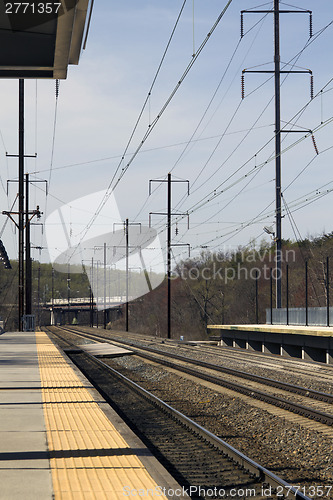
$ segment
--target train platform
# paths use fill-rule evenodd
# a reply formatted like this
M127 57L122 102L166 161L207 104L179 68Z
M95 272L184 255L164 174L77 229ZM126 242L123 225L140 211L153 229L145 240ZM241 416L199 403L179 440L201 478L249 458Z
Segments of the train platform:
M273 333L314 336L333 337L333 327L311 326L287 325L258 324L252 324L236 325L229 324L231 325L208 325L208 329L217 330L240 331L244 331L268 333Z
M333 364L333 327L309 326L279 325L265 324L249 324L247 325L208 325L208 329L212 332L218 332L217 340L221 346L239 348L282 356L299 358L303 360L318 362L329 364Z
M180 487L138 438L111 408L83 375L43 332L4 332L0 336L0 500L102 499L109 500L135 497L154 498L173 498L167 492L180 491Z

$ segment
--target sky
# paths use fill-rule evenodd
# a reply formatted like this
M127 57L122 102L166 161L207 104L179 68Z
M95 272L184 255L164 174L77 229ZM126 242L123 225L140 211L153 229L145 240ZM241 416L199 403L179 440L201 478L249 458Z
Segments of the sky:
M149 225L149 212L166 212L167 200L166 183L153 182L149 193L149 180L165 180L170 171L174 180L189 181L190 195L185 181L172 184L172 232L174 263L187 257L189 244L193 258L204 250L234 250L238 245L257 244L270 238L262 228L275 225L274 81L272 73L251 73L247 71L272 71L274 66L273 14L244 13L244 36L240 39L240 10L271 10L274 2L261 3L250 0L233 0L214 30L212 29L228 0L96 0L86 48L83 52L78 66L70 66L67 79L60 81L59 98L55 100L55 82L51 80L26 80L25 111L25 154L38 154L36 159L26 159L25 168L31 179L48 180L48 195L42 182L31 184L31 209L39 205L43 215L38 225L32 227L32 242L34 259L49 262L57 252L55 240L46 236L58 228L51 225L53 213L66 205L67 224L74 241L88 239L86 224L100 225L100 234L113 232L115 224L128 218L130 223ZM293 240L332 232L333 146L332 122L333 108L333 62L331 54L333 31L333 10L331 0L293 0L293 5L280 2L280 8L287 10L313 10L313 38L309 38L309 13L281 14L281 69L296 71L310 70L313 76L314 98L310 100L310 73L281 74L281 116L283 127L300 132L282 134L282 180L283 204L282 236ZM2 210L9 210L15 199L18 184L11 182L7 193L7 179L17 180L17 158L6 158L6 152L16 155L18 140L18 81L0 80L0 165ZM2 216L0 225L1 237L11 258L17 256L17 235L12 223ZM163 253L166 239L166 219L164 215L151 214L151 225L160 236ZM102 208L104 192L112 195L109 219L107 210L110 197ZM115 202L119 211L116 218L110 212ZM75 212L78 199L82 199L81 212ZM241 93L241 74L245 83L243 100ZM313 131L316 144L316 151L309 131ZM101 208L104 217L97 217ZM202 46L209 32L208 42Z

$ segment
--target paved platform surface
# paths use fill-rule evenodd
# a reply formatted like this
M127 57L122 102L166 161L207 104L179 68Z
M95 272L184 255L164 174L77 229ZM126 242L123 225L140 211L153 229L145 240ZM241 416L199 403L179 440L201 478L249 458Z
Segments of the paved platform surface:
M216 329L221 330L245 331L288 334L307 335L314 336L333 337L333 327L327 327L284 325L258 324L253 324L247 325L208 325L207 328L212 330Z
M161 488L171 491L179 490L179 486L76 368L60 353L44 332L9 332L0 334L0 500L100 499L113 500L143 496L147 498L170 498L161 494Z

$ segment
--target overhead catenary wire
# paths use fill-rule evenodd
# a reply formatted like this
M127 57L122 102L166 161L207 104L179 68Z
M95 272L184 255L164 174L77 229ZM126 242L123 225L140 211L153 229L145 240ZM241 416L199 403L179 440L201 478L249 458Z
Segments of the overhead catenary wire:
M212 190L211 190L209 194L202 198L188 209L188 212L191 214L201 208L207 203L211 202L211 201L225 192L225 189L221 189L223 185L246 165L249 161L253 160L256 155L274 139L273 137L259 150L248 160L239 167L226 179L216 187ZM311 130L313 131L308 131L305 135L298 139L281 151L281 154L283 154L302 142L309 137L312 136L312 133L321 130L325 126L329 125L333 120L333 116L328 119ZM264 162L255 167L259 169L275 159L275 156L269 156L271 157ZM255 171L252 169L240 178L243 179L249 175ZM303 110L311 103L309 102L301 109ZM329 85L332 80L331 78L330 81L326 84L324 88ZM319 91L315 97L317 97L320 95L320 91ZM288 123L289 125L292 121L292 118ZM294 116L298 117L299 112ZM192 193L193 196L193 190Z
M242 231L247 227L249 227L254 224L261 223L268 219L272 218L274 215L274 210L265 213L265 212L273 202L272 202L264 208L260 213L250 219L239 224L234 230L230 231L226 234L219 235L204 242L203 245L208 245L213 242L221 239L227 236L229 237L221 243L227 241L236 234ZM297 199L290 203L290 207L295 207L294 212L303 208L308 205L325 196L333 192L333 187L324 191L319 191L329 184L333 184L333 181L331 181L324 186L322 186L314 190L300 198Z
M7 149L5 145L4 139L1 128L0 130L0 136L4 151L5 151L6 153ZM0 174L0 179L1 185L7 197L7 191L5 188L2 177ZM9 177L8 160L7 155L6 158L6 160L7 174L8 179Z
M53 128L52 143L51 150L50 165L49 174L49 178L48 182L50 188L53 165L54 157L55 146L56 134L57 119L58 111L58 104L59 92L60 82L59 80L55 80L55 106L54 113Z
M268 214L264 214L265 210L275 202L272 201L257 216L253 218L249 221L239 224L237 228L229 233L231 238L233 234L237 234L253 224L266 219L274 215L274 211ZM238 183L249 176L250 174L254 174L257 170L256 169L260 170L260 168L263 168L269 161L273 161L275 157L271 156L270 158L261 164L255 166L240 179L235 181L233 185ZM293 147L294 147L307 138L312 133L310 132L289 146L284 150L282 150L282 154L286 151ZM332 122L333 117L329 119L328 118L327 123L318 125L314 130L316 130L325 126ZM224 238L225 234L216 237L209 241L203 244L208 244L219 239ZM225 188L220 194L225 192L233 186L231 185ZM176 224L182 218L175 218L173 224ZM309 203L309 199L305 199L305 206ZM164 227L160 229L159 233L163 232ZM310 164L317 156L310 160ZM329 193L328 192L320 196L321 197ZM319 198L317 194L315 198ZM197 209L193 210L193 214ZM302 197L302 204L304 201ZM297 174L298 177L301 174ZM286 191L289 186L287 186ZM326 148L329 150L330 148ZM207 203L203 204L206 205Z
M108 200L111 194L117 186L125 174L147 139L150 135L162 116L192 68L216 29L233 0L228 0L225 6L196 52L195 57L192 56L191 60L171 93L158 113L148 128L142 139L128 162L121 170L121 172L116 181L116 178L122 164L122 160L118 165L114 173L104 196L96 210L95 214L86 227L86 229L82 236L82 240L96 219L98 215Z
M296 62L309 45L313 43L328 27L332 25L333 21L331 21L321 29L314 35L312 39L308 40L303 48L285 65L291 65L292 61L295 67ZM302 114L312 101L313 97L308 103L287 123L290 124L295 118L299 119ZM210 178L205 180L204 184L214 175L217 173L220 168L224 165L227 160L210 176ZM324 89L329 85L332 79L325 85ZM192 197L196 190L192 189L191 193ZM316 94L315 98L319 96L321 94L321 91ZM263 83L267 83L272 77L270 77ZM288 76L287 74L284 80L285 81ZM270 141L269 141L264 145L266 146ZM236 170L232 175L238 172ZM200 189L202 188L203 184L201 184ZM214 191L220 187L219 185ZM237 149L237 146L234 151L234 153ZM252 156L249 161L253 159ZM213 194L211 190L210 195ZM261 151L260 149L256 154ZM259 87L255 89L257 91ZM273 136L272 140L275 138ZM267 106L268 108L269 102Z
M53 120L53 125L51 145L50 164L48 171L49 173L49 177L47 182L48 186L45 192L44 220L47 218L48 208L48 200L50 196L60 201L56 196L50 194L51 179L52 177L54 160L56 139L57 124L58 114L58 105L60 89L60 80L56 78L55 83L55 100ZM43 242L44 242L44 233L43 229L40 233L40 244L36 246L40 249L40 252L45 249ZM35 174L40 172L36 171Z
M324 196L327 194L329 194L330 190L327 190L327 192L323 193L319 196L317 194L316 199L320 197ZM305 206L308 204L312 203L316 200L306 200L306 202L302 205ZM332 22L330 22L326 27L319 31L319 34L323 32L326 28L332 24ZM299 113L299 114L306 109L309 104L308 102L304 107ZM323 87L326 88L331 83L332 79ZM322 95L323 93L323 89L316 95ZM328 119L330 120L327 120L326 125L330 123L332 119ZM310 163L312 163L314 159L313 157ZM317 130L321 129L318 125ZM297 177L299 177L299 175L303 172L300 172ZM302 171L306 170L304 168ZM297 210L300 209L299 207ZM293 144L296 145L296 144L297 143ZM315 152L318 153L318 151ZM321 115L322 117L322 112ZM301 141L296 141L299 142ZM330 149L332 148L327 148ZM243 229L242 227L241 230Z
M229 69L234 58L239 48L241 40L238 41L227 64L222 76L199 121L197 125L191 135L189 140L184 143L185 147L169 172L173 172L177 166L181 161L184 157L186 152L191 144L194 144L201 140L200 137L206 128L208 124L207 123L205 127L198 138L194 139L196 134L204 120L216 97ZM208 159L205 165L197 176L195 180L191 183L192 187L198 180L209 160ZM137 214L135 220L139 217L147 203L149 197L148 197ZM218 145L224 136L228 135L228 126L224 131L222 135L218 136L219 140ZM232 85L232 81L224 96L225 98ZM240 105L239 105L234 113L233 118L235 117ZM265 16L254 25L261 23ZM253 41L249 48L247 53L251 50L252 44L255 42ZM177 208L181 203L181 201L185 198L183 197L177 205ZM223 99L219 103L218 107L220 107L222 103ZM254 27L247 31L250 32ZM228 123L231 125L232 120ZM247 56L245 54L244 58Z
M70 168L74 168L80 166L89 165L110 160L119 159L122 157L121 153L113 156L73 163L72 164L62 165L55 167L53 167L53 171L57 170L61 170ZM188 141L181 142L163 145L145 149L141 150L140 154L155 151L171 148L176 148L188 144ZM208 141L221 137L221 134L216 135L198 138L192 140L193 143L197 143L201 142ZM224 135L234 135L246 132L251 129L241 129L228 132ZM45 172L49 172L49 168L41 169L29 172L31 174L40 174ZM270 127L274 125L272 122L268 124L259 126L253 129L260 129ZM127 155L129 156L134 152L128 152Z
M258 215L250 219L250 220L235 224L235 229L230 230L226 233L218 235L211 239L201 244L207 245L215 241L228 237L225 242L230 240L234 235L238 234L251 225L261 223L275 215L274 214L274 210L267 212L267 210L275 201L271 201L265 208L260 211ZM330 182L303 196L293 201L291 205L295 211L299 210L332 192L333 188L327 189L322 192L324 188L333 183L331 180ZM164 227L159 232L159 234L163 233ZM193 248L194 250L201 247L202 245ZM174 224L177 223L176 218ZM313 161L311 159L310 163ZM288 189L286 187L285 191ZM326 148L329 150L330 148Z
M2 238L3 234L8 222L9 218L7 216L5 220L5 221L0 231L0 239ZM10 212L12 211L16 202L18 198L18 194L17 194L11 207L9 211Z
M307 45L314 42L318 36L319 36L331 25L333 21L332 21L326 25L315 33L312 39ZM114 157L116 156L111 156L113 157L109 157L96 160L92 160L91 162L107 160L116 158ZM78 165L91 163L89 162L79 162L81 163L73 164L73 166ZM63 166L65 167L58 167L61 168L67 168L67 166ZM42 172L45 170L42 170L36 173ZM305 49L303 48L301 52ZM68 165L68 167L70 166L72 165ZM260 21L259 19L258 24ZM253 26L252 28L249 29L253 29ZM297 57L297 56L298 55L294 56ZM267 4L262 4L265 5Z
M213 103L230 67L233 60L239 48L242 39L240 38L237 43L235 48L219 82L197 126L191 136L188 143L181 154L178 158L171 170L171 172L176 168L184 156L189 144L193 143L193 139ZM198 189L193 190L194 185L196 184L220 145L222 140L228 133L229 128L236 116L241 106L242 101L240 101L222 134L220 135L218 143L216 145L198 174L191 184L192 188L192 193L193 195ZM204 132L220 106L228 94L237 75L245 59L252 48L260 30L256 34L244 56L243 61L239 67L234 77L219 103L217 108L204 128L201 132L201 134ZM263 21L268 15L264 15L257 23L248 30L244 36L246 35L260 23L262 28ZM177 208L181 205L185 198L184 196L179 202L176 207ZM204 185L207 181L207 178L204 183ZM201 183L200 188L203 187Z
M287 215L288 215L292 229L302 257L304 262L305 263L306 263L306 259L301 245L302 237L295 220L292 214L284 197L282 195L282 200L284 205L285 205ZM317 300L318 305L320 306L320 300L316 289L314 285L314 281L310 274L311 285ZM297 238L297 234L298 232L298 236Z

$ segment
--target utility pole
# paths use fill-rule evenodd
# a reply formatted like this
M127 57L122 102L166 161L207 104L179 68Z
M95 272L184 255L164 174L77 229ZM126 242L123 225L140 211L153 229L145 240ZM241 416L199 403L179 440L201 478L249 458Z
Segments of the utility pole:
M25 225L24 216L24 160L25 156L34 157L38 155L25 155L24 152L24 79L20 78L19 81L19 104L18 151L18 155L11 155L6 153L6 157L18 157L19 161L18 170L18 182L19 186L18 195L18 212L1 212L10 217L18 228L18 321L19 331L23 331L23 316L25 312L24 281L24 229ZM13 214L18 215L18 224L13 220L11 216Z
M281 253L282 249L281 211L281 113L280 90L280 25L279 0L274 0L274 43L275 47L274 54L274 70L275 92L275 168L276 172L275 179L276 201L276 286L276 308L282 308L282 289L281 285L282 281L282 257Z
M39 260L38 267L38 290L37 295L38 299L38 325L40 328L41 324L40 307L40 286L41 268L40 262Z
M93 272L94 260L92 256L91 263L91 281L90 285L91 299L90 319L90 325L93 329L94 323L94 303L93 286L94 282L93 284L94 275Z
M98 259L96 262L96 288L97 292L96 297L96 326L97 330L99 326L98 320L99 321L98 309L99 297L99 277L98 270L99 272L98 266L100 261Z
M70 324L70 265L68 262L67 284L67 290L68 308L68 324Z
M26 302L26 309L25 314L30 315L32 314L32 273L31 252L30 231L29 208L29 175L27 172L26 177L26 206L25 213L26 219L25 223L26 231L26 288L25 292Z
M103 324L105 330L106 328L106 289L106 255L107 247L105 242L104 245L104 313L103 320L104 318Z
M167 291L167 336L169 340L171 337L171 184L172 180L171 177L171 173L168 173L167 184Z
M30 180L28 172L27 172L22 180L26 183L25 190L25 209L23 212L23 219L24 221L23 230L25 229L26 236L25 240L25 259L26 263L25 270L25 315L32 315L32 275L31 252L30 229L31 221L36 215L38 220L42 214L37 206L36 210L29 210L29 191L30 183L34 183L45 182L47 186L47 180L37 180L39 179ZM19 215L21 211L15 212L9 212L3 211L2 213L7 215L14 223L19 230L19 225L12 217L12 215ZM11 182L17 183L18 180L9 180L7 182L7 196L8 194L8 187ZM31 157L35 158L36 154L34 155L23 155L26 157ZM30 327L33 326L33 322L29 322ZM17 156L15 155L6 155L9 156ZM46 194L47 192L47 187L46 188Z
M125 234L126 256L126 299L125 312L126 318L125 331L128 332L129 330L129 232L128 230L129 226L129 222L128 217L125 222Z
M52 265L52 283L51 287L52 291L51 301L52 307L52 314L53 322L52 320L51 325L56 325L55 317L54 312L54 268Z
M244 69L242 73L242 98L244 98L244 73L274 73L275 99L275 186L276 208L276 230L275 234L276 252L276 266L275 270L276 274L275 278L276 286L276 308L282 308L282 226L281 222L282 218L281 207L282 194L281 185L281 133L299 132L304 134L304 129L300 130L281 130L281 107L280 84L280 77L282 73L309 73L311 77L311 100L313 97L313 85L312 72L309 70L281 70L280 61L280 14L284 13L288 14L293 13L305 13L310 15L310 37L312 37L312 11L308 10L280 10L280 0L274 0L274 10L241 10L241 37L243 37L243 13L257 13L274 14L274 71L256 70L248 70Z
M140 234L141 232L141 223L129 222L128 218L123 223L124 227L125 237L125 259L126 265L125 263L126 272L125 270L126 276L126 289L125 318L125 331L128 332L129 330L129 248L139 248L135 245L134 247L129 245L129 226L140 226ZM149 288L150 290L151 288L149 280L147 280ZM114 223L114 227L118 225L122 223ZM117 246L117 248L122 248L121 246ZM141 249L140 251L140 258L141 256Z
M22 320L24 312L24 237L24 79L19 79L19 206L18 239L19 237L18 248L19 260L18 264L19 268L18 270L19 274L18 283L18 304L19 326L19 330L23 331L23 325Z
M177 182L187 183L188 189L188 196L189 194L189 180L175 180L171 178L171 173L168 173L167 180L157 180L159 179L149 181L149 194L151 194L151 183L156 182L160 183L167 182L167 213L150 212L149 217L151 214L162 215L167 215L167 338L170 339L171 337L171 249L172 245L171 238L171 219L173 215L189 215L182 213L172 213L171 196L172 183Z

